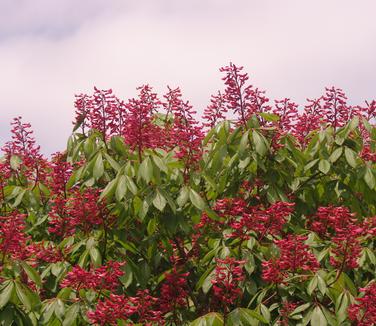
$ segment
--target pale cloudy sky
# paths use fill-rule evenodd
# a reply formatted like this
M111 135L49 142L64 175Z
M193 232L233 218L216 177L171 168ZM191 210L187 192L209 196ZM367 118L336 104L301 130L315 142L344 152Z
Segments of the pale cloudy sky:
M163 92L166 85L182 87L183 92L200 113L207 104L211 95L223 86L218 68L231 62L245 66L252 83L266 90L271 98L289 97L303 105L305 98L320 96L324 87L334 85L344 89L353 103L376 97L376 0L152 0L0 0L0 147L9 137L9 123L12 117L20 115L34 127L37 140L46 154L63 149L71 128L74 93L91 92L94 84L101 88L112 88L120 98L134 97L136 86L149 82L159 92Z

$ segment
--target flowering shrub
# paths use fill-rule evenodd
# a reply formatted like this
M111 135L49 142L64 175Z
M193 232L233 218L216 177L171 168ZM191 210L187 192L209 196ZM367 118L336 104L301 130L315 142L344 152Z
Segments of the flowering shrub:
M125 101L118 99L111 90L94 89L93 95L81 94L76 97L74 128L66 149L46 159L35 142L30 125L17 118L12 123L12 139L3 146L0 164L0 325L35 325L321 325L374 325L376 321L375 271L376 199L376 100L355 106L349 104L343 90L333 87L325 89L325 94L301 107L287 98L271 102L264 91L248 83L249 77L241 67L231 64L222 68L224 89L212 96L201 121L195 117L196 113L179 88L168 88L166 94L158 96L148 84L138 88L138 97Z

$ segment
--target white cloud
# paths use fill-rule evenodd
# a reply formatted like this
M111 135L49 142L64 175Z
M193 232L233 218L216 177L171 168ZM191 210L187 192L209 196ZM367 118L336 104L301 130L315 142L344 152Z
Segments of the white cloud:
M230 61L243 65L250 74L252 82L267 90L272 97L291 97L302 103L306 97L319 96L325 84L343 87L353 101L375 97L376 74L376 23L373 18L376 5L374 1L321 0L317 1L232 1L228 0L156 1L92 1L3 0L0 15L0 113L0 145L6 140L9 120L14 116L21 115L33 124L37 138L46 153L62 149L72 126L74 93L91 92L93 84L103 88L113 88L118 95L125 98L134 96L136 86L147 82L163 92L165 85L181 86L186 97L201 111L208 102L210 94L222 86L218 68Z

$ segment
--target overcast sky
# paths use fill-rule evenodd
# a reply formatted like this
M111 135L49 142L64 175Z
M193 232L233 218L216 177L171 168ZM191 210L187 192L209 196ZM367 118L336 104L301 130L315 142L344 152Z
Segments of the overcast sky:
M267 90L267 94L273 98L289 97L302 104L307 97L312 98L321 95L324 87L335 85L344 89L353 104L376 97L376 0L196 0L149 0L0 0L0 146L9 138L9 124L12 117L20 115L33 126L37 140L46 154L63 149L72 127L74 93L91 92L94 85L100 88L112 88L120 98L134 97L136 86L149 82L159 92L163 92L166 85L181 87L185 96L200 113L208 103L210 96L223 86L218 68L231 62L244 66L251 77L251 83Z

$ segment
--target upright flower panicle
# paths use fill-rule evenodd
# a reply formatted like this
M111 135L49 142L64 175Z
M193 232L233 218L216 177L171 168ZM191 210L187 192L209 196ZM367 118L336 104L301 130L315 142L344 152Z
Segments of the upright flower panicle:
M306 277L308 273L315 273L319 267L318 261L310 250L308 245L304 244L304 241L308 238L305 236L297 236L289 234L285 239L279 240L275 240L275 243L279 249L280 253L278 258L274 258L268 261L264 261L262 264L263 268L262 277L267 282L276 283L285 282L288 277L296 274Z
M214 301L216 305L222 306L226 311L240 299L242 295L242 291L240 287L239 287L244 278L243 266L246 262L242 260L237 260L231 257L228 257L224 259L216 259L215 278L212 280Z

